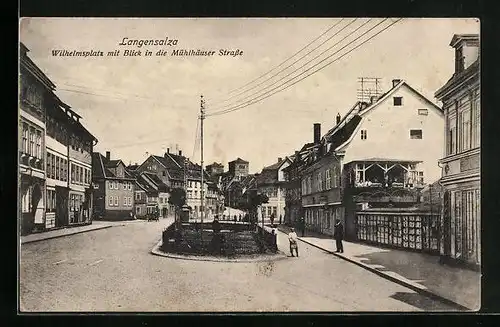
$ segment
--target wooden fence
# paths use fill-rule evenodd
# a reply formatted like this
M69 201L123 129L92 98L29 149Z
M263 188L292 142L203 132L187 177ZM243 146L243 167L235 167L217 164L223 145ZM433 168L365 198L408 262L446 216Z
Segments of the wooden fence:
M420 212L371 212L357 211L355 222L357 240L364 242L404 249L439 254L441 230L440 227L440 215Z

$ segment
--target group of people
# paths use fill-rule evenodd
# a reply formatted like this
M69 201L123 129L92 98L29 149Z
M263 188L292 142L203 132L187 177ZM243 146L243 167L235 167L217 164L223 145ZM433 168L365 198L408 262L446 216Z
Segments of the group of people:
M342 242L344 238L344 228L340 220L337 218L334 228L334 232L333 236L336 242L336 253L344 253L343 247L343 243ZM298 237L296 233L294 228L290 228L292 229L288 235L291 257L299 256L298 251ZM302 236L304 237L305 227L304 225L302 232Z

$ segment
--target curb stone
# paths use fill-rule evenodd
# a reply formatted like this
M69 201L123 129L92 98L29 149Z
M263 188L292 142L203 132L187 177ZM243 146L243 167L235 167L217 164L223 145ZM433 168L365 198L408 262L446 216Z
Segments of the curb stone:
M113 227L124 226L126 226L121 224L122 225L114 225L104 226L92 229L72 232L65 234L57 235L53 236L49 236L45 238L36 239L32 240L22 241L22 238L21 240L21 244L26 244L38 242L68 236L84 233L89 232L105 229Z
M252 259L229 259L212 257L204 256L206 257L195 256L191 256L179 255L170 253L166 253L159 250L162 244L162 239L151 249L150 253L154 255L171 258L172 259L187 260L194 261L217 262L247 263L256 262L262 262L277 261L289 258L284 253L280 252L279 254L275 255L261 256L263 257Z
M454 307L462 311L471 311L473 310L456 302L430 291L422 285L417 283L411 283L403 280L395 276L392 276L388 273L394 273L390 271L385 272L378 269L349 258L343 255L323 248L311 242L305 240L300 237L298 237L299 240L307 244L329 253L365 269L379 276L398 284L408 288L420 294ZM277 229L282 232L285 233L282 229Z

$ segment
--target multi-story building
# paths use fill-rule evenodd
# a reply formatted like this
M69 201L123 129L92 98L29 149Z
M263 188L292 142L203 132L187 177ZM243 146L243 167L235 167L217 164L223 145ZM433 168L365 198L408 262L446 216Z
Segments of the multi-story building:
M344 208L342 207L341 184L341 164L340 160L330 148L328 152L320 145L320 124L314 124L314 146L310 147L309 155L306 160L306 164L301 173L301 199L305 223L307 228L326 234L333 235L334 223L336 219L344 220Z
M166 217L169 213L169 204L168 202L170 194L166 185L161 181L157 175L146 172L140 173L128 170L135 179L134 213L137 218L145 218L149 215L158 212L161 217Z
M34 227L38 230L43 230L77 224L91 223L92 202L91 191L91 153L97 139L87 131L80 121L81 117L72 110L54 94L55 86L31 60L27 55L28 49L21 43L20 72L21 91L20 116L21 130L20 147L20 185L21 213L23 232L28 233L32 231Z
M290 165L291 161L287 156L285 159L279 158L275 164L265 167L257 177L255 183L256 183L257 193L267 195L268 199L268 203L264 203L261 207L262 212L262 216L265 220L269 220L272 216L276 222L283 219L285 212L285 187L286 183L283 169L284 169Z
M440 251L443 261L462 263L475 268L480 267L481 257L480 165L480 93L479 60L479 36L475 34L461 34L453 36L450 45L455 51L455 71L451 78L435 94L436 98L442 102L445 116L445 152L439 163L442 168L441 183L445 189L443 198L442 233L441 247Z
M297 226L304 214L302 203L302 176L305 168L306 168L309 161L309 157L318 146L313 143L306 143L299 151L295 151L294 155L290 156L291 164L287 167L283 169L285 176L286 183L285 187L286 191L285 198L285 210L284 223L293 226Z
M192 162L187 158L182 155L182 151L179 151L178 154L171 153L168 148L164 156L158 156L152 155L146 159L144 163L137 168L137 172L149 172L158 176L170 189L175 188L183 188L186 192L186 203L191 209L192 218L200 219L202 210L201 201L202 194L201 177L201 166ZM204 182L203 193L205 199L208 192L209 176L204 170ZM207 208L206 215L214 216L215 207L211 208ZM169 210L175 210L172 206Z
M405 82L401 80L393 80L391 89L379 97L372 97L369 103L358 101L343 118L337 116L336 125L331 129L318 141L319 127L315 128L314 146L302 171L301 182L303 207L307 225L312 229L330 231L334 218L343 220L346 231L346 238L356 239L356 212L371 207L409 207L418 202L418 189L424 186L426 181L433 182L439 178L439 168L436 161L442 156L442 148L435 145L443 142L443 134L438 132L443 127L443 113L441 109ZM327 179L330 187L326 189Z
M206 166L206 170L209 175L211 176L215 176L222 175L224 172L224 166L223 164L214 162L215 163Z
M19 217L23 235L31 232L35 229L43 229L45 212L45 184L46 180L45 169L45 112L46 100L55 86L48 78L31 60L27 55L28 50L21 42L20 49L20 95L19 104L20 108L19 127L20 134L18 146L19 152L19 172L20 210Z
M249 162L244 160L240 158L236 158L238 159L232 161L228 163L228 172L230 176L239 180L243 177L247 176L249 173Z
M124 164L120 159L116 160L111 160L109 150L104 157L101 153L92 153L92 175L94 211L93 211L95 219L118 220L122 220L133 219L135 194L134 195L135 186L135 179L127 170Z

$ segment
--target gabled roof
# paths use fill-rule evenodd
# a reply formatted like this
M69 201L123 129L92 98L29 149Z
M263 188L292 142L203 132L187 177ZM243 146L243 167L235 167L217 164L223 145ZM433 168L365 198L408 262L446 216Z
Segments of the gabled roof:
M168 189L167 185L164 183L163 182L156 174L148 172L144 172L139 176L144 179L145 179L151 183L160 191L166 192Z
M362 116L366 115L366 113L377 107L399 89L404 86L405 86L415 94L427 103L436 110L443 116L443 110L434 103L411 86L403 80L402 80L391 89L380 97L379 97L377 101L365 108L360 111L359 115Z
M108 165L107 163L107 167L117 167L121 161L120 159L115 159L117 160L109 160Z
M129 180L134 178L126 168L124 171L125 177L119 177L115 175L112 171L108 169L108 167L112 168L117 166L110 165L110 159L108 162L107 158L97 151L92 154L92 176L98 178L105 178L122 179Z

